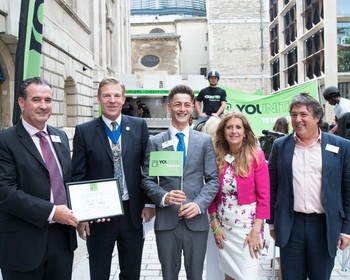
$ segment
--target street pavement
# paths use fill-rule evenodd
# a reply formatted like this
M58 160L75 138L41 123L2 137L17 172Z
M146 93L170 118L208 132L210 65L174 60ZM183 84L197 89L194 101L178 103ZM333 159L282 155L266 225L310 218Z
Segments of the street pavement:
M158 257L154 232L152 231L147 234L144 246L140 280L162 280L161 272L161 268ZM88 258L85 241L84 241L78 237L78 247L75 253L73 268L73 273L72 280L89 280L89 273ZM344 270L342 269L341 264L343 260L343 252L339 250L336 259L335 267L332 273L331 280L350 280L350 248L348 253L347 263ZM273 271L270 264L270 260L268 260L263 255L260 262L259 275L258 280L273 280ZM117 252L113 252L114 256L112 260L111 273L110 280L118 280L119 269ZM186 275L183 265L179 274L179 280L186 280ZM206 272L204 269L203 279L210 280L224 280L222 279L206 279ZM0 280L2 280L1 274L0 276ZM277 280L277 273L275 279Z
M152 231L147 234L144 246L140 280L162 280L161 271L161 267L158 258L155 237L154 232ZM86 251L85 241L84 241L79 238L79 246L75 253L73 273L72 280L89 280L89 272L88 259ZM342 251L339 250L336 260L335 267L332 273L331 280L350 280L350 259L347 263L345 272L341 269L342 256ZM273 272L269 261L263 255L260 262L259 276L258 280L273 280L272 276ZM115 251L114 256L112 260L112 264L110 280L118 280L119 269L118 262L118 257ZM186 275L183 265L179 275L179 280L186 280ZM205 270L203 274L203 279L206 279L206 272ZM208 280L224 280L222 279L207 279ZM349 259L350 257L350 251L349 253Z

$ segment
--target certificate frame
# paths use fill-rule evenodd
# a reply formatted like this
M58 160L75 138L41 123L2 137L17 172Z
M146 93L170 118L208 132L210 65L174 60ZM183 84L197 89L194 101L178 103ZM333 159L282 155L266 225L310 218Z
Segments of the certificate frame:
M124 215L124 211L120 192L119 183L116 178L108 178L110 179L93 180L67 183L68 205L69 207L80 222L87 221L93 221L98 219L111 217L115 216Z

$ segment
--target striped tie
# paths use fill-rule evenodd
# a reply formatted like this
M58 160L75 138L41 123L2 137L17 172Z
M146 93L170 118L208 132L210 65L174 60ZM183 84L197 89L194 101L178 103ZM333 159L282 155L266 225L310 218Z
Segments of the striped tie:
M45 132L40 131L35 134L40 140L40 146L45 163L48 170L49 171L51 187L53 195L55 205L67 205L67 196L62 177L59 170L58 165L55 158L50 146L45 136Z

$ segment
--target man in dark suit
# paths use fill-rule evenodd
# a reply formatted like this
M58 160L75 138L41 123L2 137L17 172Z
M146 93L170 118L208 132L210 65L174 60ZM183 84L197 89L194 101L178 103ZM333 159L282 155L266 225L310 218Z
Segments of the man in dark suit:
M89 256L90 273L91 279L102 280L109 280L112 254L116 240L118 252L120 269L119 279L139 280L143 246L144 242L142 220L149 221L154 215L154 208L148 207L145 195L141 189L141 173L149 134L145 120L120 114L125 100L125 85L115 78L106 78L100 81L97 98L102 110L102 117L77 126L73 142L72 176L74 181L79 181L103 179L117 177L120 181L124 212L123 216L113 217L104 222L95 223L81 223L78 228L80 237L87 240L87 245ZM115 158L111 150L115 148L121 149L121 157ZM122 174L118 176L115 163L122 163ZM118 128L114 134L112 123L116 122ZM112 135L118 135L114 142Z
M209 226L208 217L206 211L218 191L219 183L214 150L210 136L193 130L189 127L189 119L193 111L193 103L194 95L192 89L185 85L178 85L171 89L168 98L168 110L172 118L170 126L167 131L150 138L145 162L143 188L147 194L156 205L155 231L158 253L162 269L162 275L164 280L177 279L181 266L181 256L183 250L187 279L196 280L201 280L202 276ZM184 151L184 160L183 177L173 176L165 176L155 177L149 176L149 159L151 151L173 151L178 150Z
M53 176L47 164L47 157L44 158L44 152L40 145L40 140L37 133L42 133L50 147L50 157L58 168L56 175L56 187L61 194L60 198L66 201L65 183L71 181L71 162L68 138L64 132L46 124L52 112L52 90L48 82L37 77L23 81L18 100L22 113L22 119L14 126L0 132L0 266L4 280L8 280L71 279L73 258L73 253L77 246L75 227L78 225L78 221L65 204L58 202L58 198L54 194L52 180Z
M294 97L290 106L290 113L294 133L275 140L269 160L269 167L271 186L271 216L270 225L271 235L275 240L280 249L282 276L283 280L316 280L329 279L333 268L337 247L344 250L350 243L350 141L321 131L318 125L322 120L323 110L320 103L307 94L302 93Z

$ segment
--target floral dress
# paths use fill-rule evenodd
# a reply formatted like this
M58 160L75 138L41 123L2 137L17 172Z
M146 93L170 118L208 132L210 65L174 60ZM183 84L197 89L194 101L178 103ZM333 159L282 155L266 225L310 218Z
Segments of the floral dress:
M249 252L249 246L243 247L245 239L251 230L254 223L256 210L256 202L242 205L238 205L238 199L237 186L234 169L234 165L229 165L226 170L223 178L222 195L222 203L218 205L218 213L220 220L221 226L223 229L227 239L224 244L224 249L219 250L219 261L220 269L228 275L236 280L252 280L257 279L258 273L259 259L252 259Z

